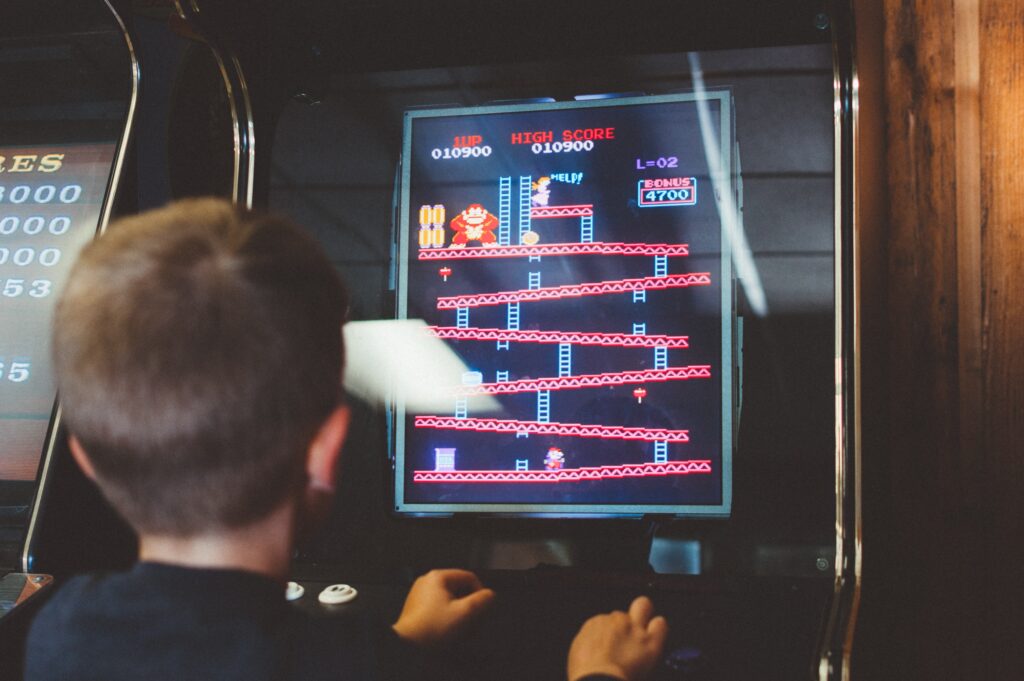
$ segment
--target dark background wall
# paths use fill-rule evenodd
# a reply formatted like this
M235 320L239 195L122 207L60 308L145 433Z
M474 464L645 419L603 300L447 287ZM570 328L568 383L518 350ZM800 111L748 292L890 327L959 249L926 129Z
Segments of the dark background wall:
M864 597L854 653L854 679L971 679L1020 678L1022 543L1024 512L1024 309L1019 271L1024 263L1024 194L1020 169L1024 147L1024 2L1013 0L874 0L857 3L863 93L880 104L863 112L869 137L875 131L883 155L865 157L865 220L862 242L864 304Z

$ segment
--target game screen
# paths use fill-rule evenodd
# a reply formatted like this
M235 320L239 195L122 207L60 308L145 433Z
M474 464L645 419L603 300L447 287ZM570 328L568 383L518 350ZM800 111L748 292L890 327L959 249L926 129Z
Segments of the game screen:
M0 481L31 481L35 479L55 401L56 393L50 358L50 322L55 301L79 250L96 235L116 146L112 144L57 144L41 146L0 146Z
M427 333L448 343L467 368L449 379L450 408L436 413L411 413L398 393L394 401L395 511L410 514L478 513L560 515L633 515L649 513L725 517L731 512L731 475L737 367L733 280L727 215L737 215L732 99L727 89L699 93L406 111L405 116L395 270L398 318L425 320Z

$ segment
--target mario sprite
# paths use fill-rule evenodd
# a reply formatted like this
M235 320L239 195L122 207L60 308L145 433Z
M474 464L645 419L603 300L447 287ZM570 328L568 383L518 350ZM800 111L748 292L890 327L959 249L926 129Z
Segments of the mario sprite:
M555 471L562 469L565 462L564 454L560 448L556 447L550 447L544 459L545 468L548 470Z
M451 248L464 248L469 241L479 241L483 247L494 247L497 241L494 232L498 225L498 219L479 204L471 204L452 219L450 224L455 233L452 239Z

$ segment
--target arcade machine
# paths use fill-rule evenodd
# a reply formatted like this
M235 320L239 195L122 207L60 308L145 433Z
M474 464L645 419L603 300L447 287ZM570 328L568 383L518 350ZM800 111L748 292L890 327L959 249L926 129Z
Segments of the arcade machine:
M853 193L855 84L849 4L814 0L773 3L647 1L627 4L515 2L193 2L167 13L210 49L204 67L185 59L168 93L170 194L217 193L282 212L313 231L335 262L352 292L347 385L355 412L336 505L326 526L297 550L290 593L296 606L329 615L363 610L394 618L411 578L432 567L471 567L500 594L491 614L438 663L440 676L455 679L562 678L567 645L583 620L647 593L673 629L658 678L706 680L847 679L859 577ZM221 168L216 179L197 187L198 167Z
M0 658L13 660L6 647L18 638L12 631L26 621L19 614L30 609L32 598L52 582L52 576L36 573L34 554L38 514L45 501L59 418L49 354L49 324L53 304L78 250L107 225L120 176L131 122L138 71L120 19L110 6L103 2L59 7L53 2L5 3L0 24L0 137Z
M184 196L219 195L246 206L252 204L251 110L236 60L218 50L215 42L206 38L202 24L178 15L172 2L134 5L96 0L81 9L71 48L57 45L62 62L54 58L35 69L51 68L52 87L40 91L57 93L49 116L60 120L59 125L29 106L12 109L28 120L18 123L37 140L60 133L59 141L80 146L97 138L104 146L90 169L95 181L81 191L98 214L87 213L66 227L62 216L57 225L74 235L73 248L62 248L60 279L54 277L52 291L55 296L78 248L105 226L112 215L143 211ZM35 461L40 461L38 479L23 483L27 500L34 502L23 510L31 522L18 544L18 563L60 577L93 569L120 569L133 563L136 551L135 537L70 458L48 374L37 384L38 404L38 436L46 438L42 455L21 454L26 478L35 475ZM14 59L5 75L23 91L13 87L11 102L28 101L41 79L25 80L25 59ZM31 31L51 33L56 29L32 4L23 12L17 40L33 46ZM46 359L49 307L32 317L36 354ZM12 404L25 411L31 403L24 392L12 396ZM89 63L69 72L68 65L77 59ZM74 90L67 82L75 76L83 79ZM146 71L145 87L141 87L141 70ZM11 338L29 332L21 327ZM34 216L25 229L34 230ZM42 358L36 363L49 372ZM26 452L36 446L27 440ZM63 232L50 232L65 239Z
M385 2L328 11L313 2L315 22L265 35L281 54L306 48L292 98L260 109L261 81L249 82L256 104L257 172L269 175L264 201L313 230L333 257L354 295L349 340L349 389L364 415L343 458L343 477L333 524L296 556L295 579L306 588L299 607L315 607L320 588L340 581L363 593L343 608L396 608L379 590L433 566L473 567L501 596L493 614L446 664L451 678L559 678L569 640L586 616L627 605L633 594L649 593L674 629L660 676L683 679L845 679L856 603L859 551L855 470L857 432L852 199L854 106L850 5L796 0L784 3L434 3L416 8ZM461 361L441 377L425 380L422 364L441 363L420 351L439 342ZM432 402L412 393L426 382L437 389Z

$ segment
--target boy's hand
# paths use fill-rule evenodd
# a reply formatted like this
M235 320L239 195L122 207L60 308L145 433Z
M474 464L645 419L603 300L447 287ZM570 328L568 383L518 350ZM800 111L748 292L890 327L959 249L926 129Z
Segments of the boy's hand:
M628 614L618 611L593 617L584 623L569 649L567 668L569 681L575 681L591 674L602 674L629 681L639 681L651 671L660 657L668 631L668 625L663 617L653 617L653 605L647 597L638 597L631 605Z
M418 578L414 583L406 599L402 612L393 627L400 637L421 646L429 646L447 641L485 609L494 598L494 592L482 586L475 574L464 570L446 569L432 571Z

